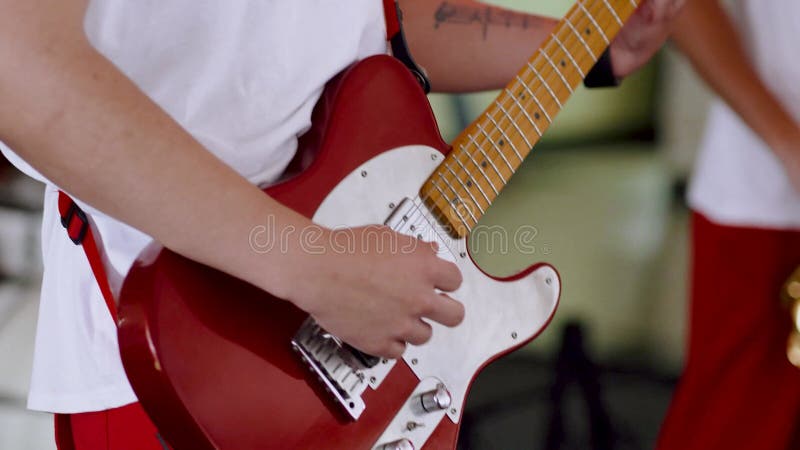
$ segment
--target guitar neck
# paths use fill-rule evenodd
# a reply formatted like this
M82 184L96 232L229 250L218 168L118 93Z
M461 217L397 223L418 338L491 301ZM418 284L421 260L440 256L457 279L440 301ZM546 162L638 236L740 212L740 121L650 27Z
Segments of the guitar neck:
M555 30L488 108L452 142L452 151L421 188L420 195L456 237L463 237L474 227L551 124L555 117L642 0L578 0L557 26Z

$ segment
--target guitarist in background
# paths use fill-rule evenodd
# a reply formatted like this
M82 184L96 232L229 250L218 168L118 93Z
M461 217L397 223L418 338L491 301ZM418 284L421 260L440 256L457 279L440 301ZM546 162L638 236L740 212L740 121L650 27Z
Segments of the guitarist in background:
M247 239L254 227L273 222L277 231L310 226L312 222L264 195L257 186L274 182L294 156L298 137L309 127L312 109L328 79L357 60L386 51L383 5L380 0L313 1L67 0L0 0L0 137L5 155L25 172L46 183L43 230L44 275L29 408L56 413L56 439L61 449L159 449L165 446L138 404L121 367L115 328L83 252L70 241L60 224L57 203L59 186L75 197L91 218L92 229L99 240L113 291L117 289L138 253L153 239L181 254L249 282L308 311L326 329L365 352L386 357L400 357L407 343L423 344L432 334L422 317L453 327L462 320L462 304L433 290L454 291L462 281L455 266L438 259L430 245L418 245L412 253L380 254L375 249L358 247L353 254L304 252L295 232L283 245L286 251L262 254L252 250ZM502 87L548 35L556 21L487 6L470 0L402 0L407 34L418 61L429 71L434 90L462 92ZM645 62L660 47L682 0L649 0L612 46L613 77L623 77ZM338 231L324 230L318 244L328 246ZM364 228L350 231L356 245L363 245ZM414 239L395 235L402 249Z
M725 102L713 105L689 194L689 202L693 212L693 260L688 353L685 371L661 432L658 450L716 450L739 449L784 450L800 448L800 371L788 362L784 349L793 323L779 300L780 287L800 262L800 53L800 3L796 0L742 0L737 3L742 32L741 38L717 0L692 0L676 22L673 39Z

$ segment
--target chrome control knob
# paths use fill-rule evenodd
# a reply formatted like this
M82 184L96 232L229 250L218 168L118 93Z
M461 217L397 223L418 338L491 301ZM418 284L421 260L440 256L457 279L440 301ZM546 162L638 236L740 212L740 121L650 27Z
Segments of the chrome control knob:
M424 411L431 412L439 411L448 409L451 405L452 399L451 395L443 384L439 384L435 390L426 392L420 395L421 404Z
M385 444L379 447L379 450L415 450L414 445L407 439L400 439L400 440Z

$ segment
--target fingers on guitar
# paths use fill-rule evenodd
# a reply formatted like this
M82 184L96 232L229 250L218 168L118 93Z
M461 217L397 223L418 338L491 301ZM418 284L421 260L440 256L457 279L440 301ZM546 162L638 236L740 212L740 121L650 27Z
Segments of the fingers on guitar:
M417 346L425 344L431 339L433 331L431 326L420 319L421 320L412 320L402 338L408 343Z
M397 359L401 357L405 351L406 347L406 343L404 341L396 340L391 342L387 345L383 351L376 352L381 356L392 359Z
M463 280L462 274L458 268L454 263L437 258L430 266L429 273L431 274L433 283L435 288L447 292L451 292L457 290L460 286Z
M429 312L424 316L436 322L449 327L454 327L458 325L463 321L465 312L464 305L445 294L441 294L433 293L430 300L432 305Z

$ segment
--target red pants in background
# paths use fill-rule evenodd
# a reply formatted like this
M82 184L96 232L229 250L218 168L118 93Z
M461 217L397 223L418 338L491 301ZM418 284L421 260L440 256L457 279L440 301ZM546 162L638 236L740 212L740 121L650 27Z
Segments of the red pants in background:
M789 313L779 302L780 287L800 263L800 232L721 226L696 213L692 216L693 244L689 340L686 366L660 434L657 450L777 450L800 449L800 370L788 362L785 351L792 324Z
M159 435L157 430L138 403L103 411L73 414L55 414L55 437L58 450L169 450L169 448Z

